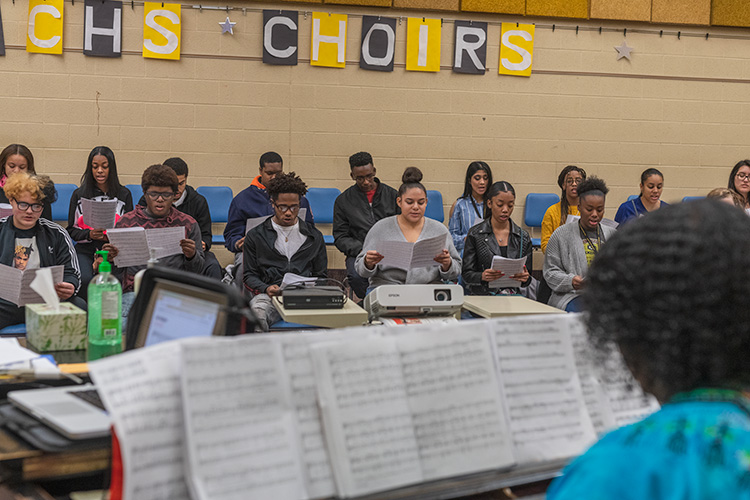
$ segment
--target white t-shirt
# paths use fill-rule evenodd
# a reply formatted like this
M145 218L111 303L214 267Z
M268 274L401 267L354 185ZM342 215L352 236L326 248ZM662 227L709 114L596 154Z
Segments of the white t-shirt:
M275 244L275 249L290 260L295 253L299 250L307 238L307 237L300 233L298 220L293 226L284 227L279 225L272 220L272 226L278 235Z

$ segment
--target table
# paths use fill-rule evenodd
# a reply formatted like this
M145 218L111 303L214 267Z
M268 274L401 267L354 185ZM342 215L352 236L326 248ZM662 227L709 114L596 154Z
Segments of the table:
M520 296L505 295L503 296L466 296L464 299L463 309L471 312L484 318L489 318L522 315L539 314L564 314L564 311L536 301Z
M279 297L273 297L273 303L284 321L326 328L340 328L360 326L367 322L368 316L366 311L351 300L347 300L342 309L285 309Z

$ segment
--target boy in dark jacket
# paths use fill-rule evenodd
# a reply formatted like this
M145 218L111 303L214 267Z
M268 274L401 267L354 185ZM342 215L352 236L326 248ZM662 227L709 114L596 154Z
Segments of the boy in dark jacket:
M286 272L302 276L325 278L327 271L327 256L323 236L313 225L299 219L298 214L303 197L307 191L306 184L292 172L285 174L279 174L268 183L267 189L275 214L248 232L243 245L244 263L243 282L246 289L254 296L249 304L259 321L261 331L268 331L269 326L280 319L280 315L271 301L271 297L281 295L280 286Z

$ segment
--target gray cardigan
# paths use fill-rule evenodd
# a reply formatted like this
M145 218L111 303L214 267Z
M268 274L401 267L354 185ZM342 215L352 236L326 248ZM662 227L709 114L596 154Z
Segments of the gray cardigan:
M355 260L355 269L362 278L369 278L370 287L374 288L383 284L438 284L443 280L450 280L457 279L460 274L462 262L447 228L439 222L429 218L425 218L425 223L417 241L441 235L444 235L446 239L445 248L449 250L452 260L451 266L447 272L443 272L438 264L432 267L413 268L407 272L401 269L383 265L379 263L371 270L365 268L364 257L368 250L376 250L377 241L406 241L397 221L397 216L391 216L380 220L374 224L367 234L361 251Z
M588 267L578 223L571 223L563 225L556 229L550 238L547 245L543 269L544 278L552 291L548 304L564 310L569 302L580 295L580 290L575 290L572 285L572 280L575 275L585 277ZM600 225L604 238L604 244L617 230L609 226Z

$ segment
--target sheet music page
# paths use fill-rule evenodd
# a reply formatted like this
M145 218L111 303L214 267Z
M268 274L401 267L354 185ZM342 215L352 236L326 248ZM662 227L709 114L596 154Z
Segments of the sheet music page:
M85 225L95 229L109 229L114 228L116 211L118 202L117 200L102 200L100 201L82 198L81 201L83 221Z
M288 383L299 429L303 463L306 473L307 488L310 498L324 498L336 496L336 489L328 451L325 442L316 389L315 375L310 350L311 345L324 342L341 341L357 341L363 338L377 333L380 329L373 327L347 329L325 332L298 333L293 335L279 334L270 334L269 336L280 342L287 376L286 382Z
M183 421L179 374L180 342L169 342L152 347L137 349L89 363L89 370L103 401L111 416L120 444L122 454L124 482L123 500L157 500L189 498L183 467Z
M311 349L325 434L339 497L354 496L419 482L423 479L417 442L401 369L400 355L396 347L395 337L365 338L354 342L331 343L312 345Z
M185 460L189 485L195 500L298 499L308 498L305 488L297 431L289 397L283 382L286 378L283 368L279 345L271 339L242 336L229 338L216 337L182 345L182 386L187 454Z
M495 255L492 260L491 269L503 272L506 275L499 279L489 282L488 286L491 288L504 288L513 287L513 288L521 286L521 282L509 277L522 272L527 259L525 257L517 259L513 259Z
M440 265L433 259L437 256L447 247L445 236L437 236L418 241L414 245L410 267L410 268L431 267Z
M110 243L118 249L118 254L113 261L117 267L123 267L145 265L150 257L149 254L148 242L146 238L146 230L141 227L136 227L132 228L123 228L107 229L106 234Z
M23 306L27 304L44 303L44 299L29 286L36 276L37 269L31 269L23 271L21 278L19 295L17 303L19 306ZM64 270L64 266L60 265L48 267L50 268L53 280L53 283L59 283L63 281Z
M0 264L0 298L12 303L18 305L21 289L21 283L23 271L7 265Z
M577 223L580 219L580 216L573 215L569 213L566 219L565 224Z
M0 218L10 216L12 216L13 212L12 205L3 203L0 203Z
M281 290L285 290L288 286L295 285L310 286L315 284L318 279L317 277L306 277L302 276L292 273L285 273L282 280L280 287Z
M505 399L518 463L524 464L571 457L579 454L597 438L584 402L574 360L570 335L564 315L534 315L491 320L489 324L494 334L499 377Z
M602 434L612 429L638 421L659 409L660 405L652 395L646 394L632 375L618 351L610 353L609 357L603 360L604 365L599 364L602 360L596 358L593 347L589 341L581 314L568 314L569 327L574 345L577 368L588 410L597 433Z
M157 228L146 229L146 236L149 248L156 249L156 258L158 259L173 255L182 254L182 248L179 241L186 238L186 228L183 226L175 226L177 227ZM146 263L149 257L142 263Z
M266 219L270 217L271 216L262 216L264 217L249 218L247 219L246 226L245 234L249 231L255 227L256 227L266 220Z
M385 257L378 264L397 268L407 271L410 269L414 244L407 242L388 240L377 241L376 247L376 251Z
M510 466L515 463L512 447L512 441L505 417L493 359L493 353L486 327L470 330L456 324L448 326L433 326L431 332L424 328L394 337L400 352L404 379L425 481Z

